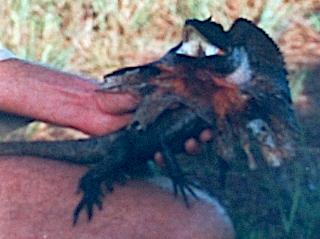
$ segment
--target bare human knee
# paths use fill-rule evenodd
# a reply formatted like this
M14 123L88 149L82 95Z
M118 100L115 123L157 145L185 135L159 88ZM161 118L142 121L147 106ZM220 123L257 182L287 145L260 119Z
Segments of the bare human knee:
M124 186L116 186L114 192L104 197L104 205L102 210L95 210L93 220L88 223L85 213L81 214L77 225L72 228L72 212L81 196L74 194L79 177L83 174L86 168L42 159L26 157L1 157L0 164L0 188L2 193L0 199L0 228L2 235L9 239L24 238L110 238L117 239L128 238L135 239L148 238L155 239L160 238L172 239L187 238L207 239L234 239L232 224L222 208L216 201L199 194L201 200L192 202L191 208L187 209L180 197L174 198L171 191L160 187L149 182L138 180L131 180Z

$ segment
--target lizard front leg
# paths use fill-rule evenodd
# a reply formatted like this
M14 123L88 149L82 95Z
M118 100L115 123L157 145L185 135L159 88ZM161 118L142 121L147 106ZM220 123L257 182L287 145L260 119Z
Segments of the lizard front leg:
M112 193L114 183L117 182L123 184L126 178L124 171L122 170L122 166L126 161L125 148L118 147L114 147L115 151L111 151L110 154L112 157L108 155L101 161L92 168L80 179L78 187L78 191L82 191L83 195L82 198L74 210L73 215L73 226L77 223L80 213L85 208L89 221L92 219L94 206L96 206L100 211L102 208L102 201L104 194L101 185L104 183L108 191Z
M140 105L137 109L129 126L129 128L134 128L140 130L144 130L151 124L155 122L157 118L167 110L171 110L176 107L180 105L184 106L188 108L192 111L200 118L206 122L211 124L214 118L213 113L207 106L199 102L185 98L185 97L170 93L164 94L160 91L159 91L152 94L144 96L144 97Z
M174 192L175 198L180 192L182 196L186 206L189 207L189 202L187 192L189 192L194 198L198 199L197 194L193 191L192 187L196 187L198 188L199 186L192 182L188 180L186 173L183 172L175 157L175 156L167 142L164 138L161 138L161 148L163 156L165 163L165 167L169 176L172 181Z
M83 192L82 198L74 210L73 215L73 225L76 225L81 211L85 208L88 218L89 222L92 219L94 207L95 205L100 211L102 208L102 202L104 195L101 185L104 182L109 192L113 192L113 185L115 182L124 183L126 177L121 169L109 169L104 171L99 169L101 165L97 165L92 169L87 172L79 181L78 190Z

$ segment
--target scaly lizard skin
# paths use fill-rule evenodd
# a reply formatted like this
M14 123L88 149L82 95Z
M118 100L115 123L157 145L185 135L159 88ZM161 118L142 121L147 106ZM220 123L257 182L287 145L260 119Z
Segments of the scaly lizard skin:
M144 130L156 117L175 103L186 105L206 122L211 123L214 118L215 151L223 160L230 161L235 158L239 153L237 148L230 146L240 144L248 159L250 169L257 168L257 163L252 151L250 142L254 141L258 144L264 160L271 166L280 166L285 159L291 158L295 153L295 143L299 134L299 127L292 106L291 96L286 77L287 75L283 58L277 46L267 34L247 19L237 19L228 31L224 31L220 25L211 21L187 20L183 32L183 41L166 55L159 60L140 67L126 68L105 76L105 82L100 89L109 92L132 92L142 96L142 101L136 112L131 126ZM192 58L197 58L197 62L192 62ZM225 89L219 92L219 87Z

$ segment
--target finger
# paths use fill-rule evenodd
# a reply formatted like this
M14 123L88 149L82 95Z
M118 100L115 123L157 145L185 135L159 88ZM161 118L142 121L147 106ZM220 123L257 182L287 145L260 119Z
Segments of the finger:
M160 167L164 167L164 165L165 165L163 156L160 152L156 152L154 155L154 160L156 164Z
M211 141L213 139L213 135L212 130L208 129L206 129L202 131L200 135L199 140L203 143L205 143Z
M78 122L78 125L79 124L77 128L81 129L84 133L87 133L91 135L97 135L95 136L103 135L115 132L122 128L126 127L130 121L133 115L129 114L118 115L106 114L102 114L98 115L93 113L91 115L87 115L87 118L91 119L89 120L83 120Z
M139 97L128 93L105 93L101 91L96 91L94 96L101 111L112 114L121 114L129 112L131 112L136 108L140 101Z
M187 140L184 145L186 151L190 154L198 154L200 150L200 146L198 142L193 138L191 138Z

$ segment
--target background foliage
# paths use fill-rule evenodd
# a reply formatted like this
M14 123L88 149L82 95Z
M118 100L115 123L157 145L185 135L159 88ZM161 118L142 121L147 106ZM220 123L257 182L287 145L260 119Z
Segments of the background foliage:
M99 77L107 71L125 65L131 65L157 57L164 53L170 47L179 41L181 28L186 18L205 18L212 15L213 19L221 23L227 28L232 24L233 20L240 16L253 20L266 30L272 37L278 41L285 55L290 69L307 65L314 65L319 61L320 53L320 38L318 32L320 25L319 14L320 2L316 0L212 0L165 0L161 1L145 0L141 1L137 0L81 0L77 1L65 0L58 1L46 0L8 0L0 6L1 21L0 28L0 39L3 44L11 49L22 58L39 61L61 68L93 74Z

